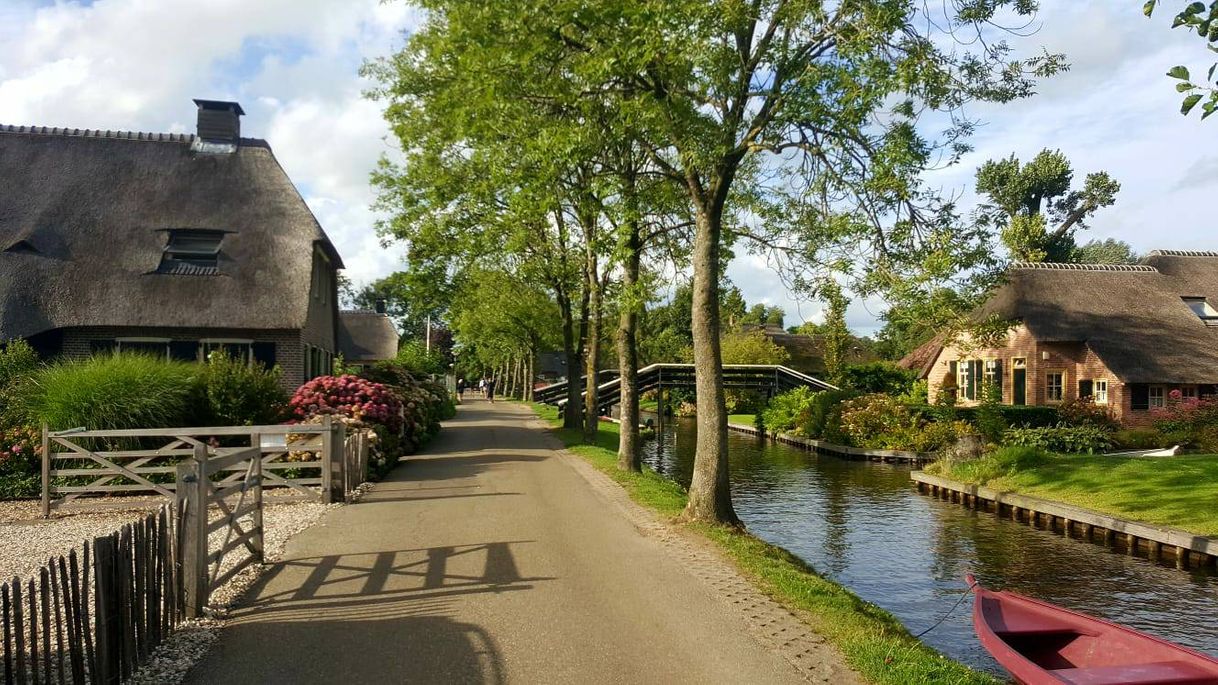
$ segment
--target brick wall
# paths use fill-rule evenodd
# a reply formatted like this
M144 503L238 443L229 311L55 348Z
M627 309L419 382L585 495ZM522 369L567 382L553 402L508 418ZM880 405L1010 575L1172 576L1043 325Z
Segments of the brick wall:
M299 386L303 375L301 332L296 330L275 331L240 329L190 328L91 327L63 329L60 353L70 357L83 357L92 354L92 341L113 341L117 338L165 338L178 341L197 341L208 338L248 339L253 341L274 343L276 363L282 370L281 384L289 393Z
M961 342L944 347L931 368L928 380L930 398L933 402L940 394L945 379L950 373L950 363L954 361L997 359L1002 361L1002 396L1004 404L1012 404L1014 395L1013 360L1020 357L1026 360L1026 405L1050 405L1046 397L1047 375L1052 372L1061 372L1063 381L1062 396L1063 401L1077 398L1079 389L1078 381L1104 379L1108 381L1109 404L1120 419L1128 413L1129 399L1125 386L1092 350L1080 342L1041 342L1035 339L1025 326L1021 325L1008 332L1005 345L998 347L978 347L968 335L962 336ZM962 399L958 403L963 406L974 406L977 402Z

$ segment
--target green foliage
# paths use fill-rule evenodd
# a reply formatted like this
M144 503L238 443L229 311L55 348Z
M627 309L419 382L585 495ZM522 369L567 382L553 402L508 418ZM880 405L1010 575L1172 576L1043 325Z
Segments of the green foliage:
M1093 427L1110 432L1115 431L1120 428L1120 424L1109 406L1096 404L1092 398L1073 398L1060 404L1057 409L1060 420L1063 425L1074 427Z
M916 372L898 366L891 362L880 361L846 366L840 375L841 386L865 393L882 393L898 396L910 394L916 379Z
M722 358L724 364L784 364L789 360L790 356L786 349L774 343L760 329L744 332L735 332L729 333L723 337L721 342Z
M973 431L967 423L949 419L928 421L920 417L898 399L882 394L871 394L848 400L840 405L840 431L846 440L843 444L871 449L911 450L921 452L939 451L953 444L959 436Z
M1078 247L1071 260L1076 263L1091 264L1110 264L1114 265L1138 263L1141 258L1128 243L1116 239L1109 238L1105 239L1094 239Z
M810 388L803 386L775 396L771 399L766 407L758 416L761 422L768 431L785 432L792 432L798 427L807 425L817 393Z
M844 378L846 347L849 343L850 334L846 324L845 317L848 301L839 285L831 279L825 279L820 289L821 294L827 302L826 321L823 328L824 342L824 360L828 379L835 384L846 385Z
M1200 103L1203 120L1218 110L1218 87L1215 87L1215 75L1218 63L1212 63L1208 68L1204 79L1193 79L1188 68L1182 65L1174 66L1167 72L1167 76L1178 81L1176 88L1177 92L1185 94L1181 107L1181 113L1186 116ZM1211 52L1218 52L1218 0L1211 0L1208 6L1202 1L1189 1L1174 18L1172 28L1183 27L1194 30L1205 43ZM1143 6L1143 11L1147 17L1151 17L1161 0L1146 0Z
M846 401L859 396L858 392L851 390L828 390L815 393L811 407L807 414L806 422L797 426L797 430L805 436L814 439L823 439L831 442L844 439L840 426L841 416L841 405Z
M1046 451L1071 454L1092 454L1109 450L1113 445L1112 432L1095 426L1072 426L1061 425L1052 427L1026 428L1010 428L1003 435L1004 445L1034 447Z
M928 466L926 470L931 473L945 476L966 482L984 485L996 479L1031 470L1049 463L1051 457L1043 448L1024 445L1012 445L1002 447L980 459L963 461L937 462Z
M1115 445L1124 449L1153 449L1165 447L1168 439L1156 429L1121 429L1112 434Z
M1013 427L1054 427L1061 421L1056 407L1051 406L1015 405L995 405L1007 425ZM927 420L941 420L946 417L957 418L973 423L977 421L977 407L954 407L946 408L941 405L910 405L910 411Z
M1024 165L1013 155L1008 159L987 161L977 171L976 191L987 197L988 203L982 206L979 214L982 221L998 227L1003 241L1014 260L1038 262L1069 262L1076 258L1079 252L1074 237L1076 230L1087 229L1087 220L1098 210L1113 204L1121 186L1104 171L1087 174L1082 190L1070 190L1074 172L1070 163L1060 151L1044 149Z
M1000 408L1001 387L995 384L983 383L981 389L981 401L974 412L973 423L979 433L991 443L996 443L1001 440L1004 432L1009 426Z
M234 359L220 350L210 354L201 374L201 379L205 401L204 416L195 418L206 425L261 425L279 423L285 416L288 395L280 385L281 372L279 368L268 369L258 364L251 365L243 361Z
M0 343L0 421L10 425L22 422L20 397L22 385L26 384L39 368L40 362L37 354L27 342L20 339Z
M39 497L41 490L41 434L39 429L28 426L20 426L10 427L0 426L0 500Z
M43 368L34 376L22 400L28 414L34 422L45 422L54 430L82 427L93 429L150 428L185 426L197 408L199 399L199 378L203 368L198 365L171 361L140 354L122 353L59 361Z
M442 374L447 372L448 363L443 353L439 349L433 348L429 353L424 342L420 340L409 340L401 344L395 361L413 374L422 375Z
M1186 445L1207 452L1218 452L1218 398L1208 397L1197 399L1182 399L1179 390L1173 390L1168 396L1165 407L1154 410L1154 427L1172 443Z

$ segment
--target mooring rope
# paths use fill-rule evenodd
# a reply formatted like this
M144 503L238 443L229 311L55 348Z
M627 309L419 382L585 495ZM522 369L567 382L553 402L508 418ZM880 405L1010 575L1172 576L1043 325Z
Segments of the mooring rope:
M972 594L973 589L978 585L975 579L968 587L964 593L949 610L930 626L913 637L919 639L929 632L943 623L960 605L967 598Z

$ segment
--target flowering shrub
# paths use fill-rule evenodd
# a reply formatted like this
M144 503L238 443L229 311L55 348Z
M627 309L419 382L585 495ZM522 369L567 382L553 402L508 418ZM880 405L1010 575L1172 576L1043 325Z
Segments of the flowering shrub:
M0 429L0 499L35 497L40 491L41 436L39 430L31 427L21 426L17 427Z
M1218 452L1218 398L1213 397L1195 398L1183 398L1181 393L1177 388L1169 393L1164 407L1152 409L1154 426L1168 442L1188 445L1209 452Z
M1091 397L1072 399L1062 403L1058 408L1059 416L1062 424L1070 426L1092 426L1106 430L1113 431L1117 430L1120 425L1111 409L1104 405L1097 405Z
M848 438L853 446L863 446L878 439L878 436L895 433L904 429L911 424L912 417L907 407L893 397L882 394L870 394L845 401L841 409L840 430Z
M289 403L293 416L302 421L315 416L328 414L348 417L368 423L383 425L391 433L399 433L404 423L402 400L391 390L384 385L353 375L336 376L321 376L308 381L297 389Z

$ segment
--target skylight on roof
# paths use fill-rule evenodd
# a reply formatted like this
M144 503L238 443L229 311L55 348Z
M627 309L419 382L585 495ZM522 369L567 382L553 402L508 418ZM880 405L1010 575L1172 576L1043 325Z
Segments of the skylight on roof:
M163 252L159 273L169 273L195 275L219 274L220 247L226 231L210 229L169 229L166 247Z
M1205 297L1182 297L1182 299L1198 317L1209 322L1211 321L1218 322L1218 311L1209 303Z

